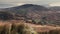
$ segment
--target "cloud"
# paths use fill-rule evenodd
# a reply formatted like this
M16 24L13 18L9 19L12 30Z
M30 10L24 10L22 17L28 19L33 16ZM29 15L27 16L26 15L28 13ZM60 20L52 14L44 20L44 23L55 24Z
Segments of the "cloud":
M48 4L51 6L60 6L60 2L55 2L53 3Z
M38 4L45 4L53 2L60 1L60 0L0 0L0 4L8 4L19 3L27 3Z

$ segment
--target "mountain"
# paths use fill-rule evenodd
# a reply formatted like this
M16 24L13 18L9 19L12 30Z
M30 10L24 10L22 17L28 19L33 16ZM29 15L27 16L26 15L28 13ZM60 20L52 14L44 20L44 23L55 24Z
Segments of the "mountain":
M52 10L55 11L60 11L60 6L54 6L49 8Z
M22 13L20 12L25 12L23 13L27 12L25 13L30 12L32 11L33 12L39 11L37 12L44 11L48 11L48 9L46 7L38 5L29 4L25 4L25 5L15 7L3 9L1 10L5 11L9 11L15 13L13 12L20 14Z
M21 15L19 16L23 16L26 17L24 16L31 18L33 17L34 19L34 17L29 14L40 14L40 12L44 11L48 11L48 9L46 7L38 5L29 4L25 4L25 5L14 7L10 8L2 9L2 11L10 12L13 13Z
M43 6L39 5L27 4L25 4L25 5L13 7L9 8L1 9L0 12L8 12L13 15L12 17L14 18L12 19L23 20L27 22L30 22L31 24L31 22L35 24L55 24L59 25L60 23L60 15L59 11L52 11L49 7L49 9Z

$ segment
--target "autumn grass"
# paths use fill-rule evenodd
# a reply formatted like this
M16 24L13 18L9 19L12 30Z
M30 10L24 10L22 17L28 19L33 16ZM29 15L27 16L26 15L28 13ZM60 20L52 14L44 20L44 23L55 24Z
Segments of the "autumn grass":
M45 32L42 32L41 31L37 33L36 30L30 26L29 24L28 25L26 23L23 23L23 21L21 21L19 22L17 21L18 23L15 22L16 21L6 22L6 23L5 22L2 22L0 23L0 34L60 34L60 29L56 29L54 28L54 30L50 30L47 32L46 30ZM36 27L35 25L34 27ZM52 28L50 27L52 29ZM15 23L14 22L15 22ZM31 24L32 25L32 24ZM38 29L38 28L37 28ZM45 30L45 29L44 29Z
M37 34L37 32L32 29L34 28L27 26L29 25L27 25L23 23L1 23L0 26L0 34Z

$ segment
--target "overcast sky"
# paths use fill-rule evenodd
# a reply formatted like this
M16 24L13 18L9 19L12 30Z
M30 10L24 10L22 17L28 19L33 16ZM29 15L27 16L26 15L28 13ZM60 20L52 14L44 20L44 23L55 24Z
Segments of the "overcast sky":
M55 2L60 2L60 0L0 0L0 4L3 4L8 3L6 4L15 3L28 3L39 4L47 4Z
M0 6L2 6L2 4L8 4L10 5L6 5L4 6L16 5L27 4L36 4L41 5L54 3L59 2L60 5L60 0L0 0Z

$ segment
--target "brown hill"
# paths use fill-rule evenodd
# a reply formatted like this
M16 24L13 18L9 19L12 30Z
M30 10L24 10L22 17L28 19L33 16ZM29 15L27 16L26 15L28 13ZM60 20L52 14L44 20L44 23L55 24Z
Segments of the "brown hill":
M25 5L14 7L3 9L0 11L4 11L9 12L13 14L14 14L14 18L18 20L19 19L25 20L27 22L32 22L36 24L55 24L60 25L60 11L53 11L43 6L30 4L25 4Z

